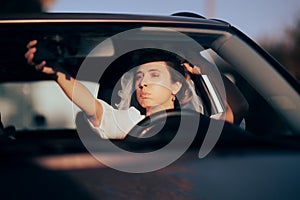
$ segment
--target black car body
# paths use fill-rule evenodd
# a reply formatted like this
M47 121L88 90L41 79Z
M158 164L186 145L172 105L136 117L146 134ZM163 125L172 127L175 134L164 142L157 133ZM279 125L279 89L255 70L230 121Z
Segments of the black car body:
M1 114L4 127L0 136L1 176L1 199L8 199L158 199L299 199L300 159L300 112L299 83L287 70L262 48L240 31L226 22L198 17L190 17L179 14L172 16L156 16L109 14L53 14L46 14L19 16L2 16L0 20L0 43L2 48L0 56L1 106ZM132 50L143 48L157 48L170 49L182 55L192 63L200 65L202 77L194 81L203 100L205 111L203 115L198 115L193 112L170 111L162 115L158 114L152 118L150 128L156 127L167 115L167 124L157 137L141 138L129 137L124 140L112 140L113 144L131 153L129 155L105 149L107 141L99 141L95 146L95 138L82 139L82 134L91 132L85 125L80 113L57 94L52 77L39 73L27 64L24 57L27 43L34 39L45 42L43 55L50 62L60 65L74 77L91 84L91 89L99 97L112 104L116 103L114 90L121 76L128 68L130 57L121 57ZM247 111L238 123L228 123L221 119L213 119L208 116L223 114L226 100L230 101L231 94L222 81L223 74L229 77L248 102ZM165 148L174 138L174 126L181 123L182 113L186 118L188 127L174 146L151 157L149 153ZM193 130L193 124L198 124L194 139L185 143L181 143ZM154 164L170 158L178 151L178 156L166 163L163 167ZM149 126L141 130L137 128L132 130L137 136ZM132 155L141 154L144 159L134 159ZM140 123L149 124L149 118ZM203 60L196 60L200 54ZM237 110L242 105L236 104Z

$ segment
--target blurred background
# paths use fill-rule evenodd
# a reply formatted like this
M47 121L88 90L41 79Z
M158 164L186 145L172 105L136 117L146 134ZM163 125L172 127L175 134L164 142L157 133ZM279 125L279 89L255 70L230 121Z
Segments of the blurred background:
M300 68L298 64L300 60L300 0L268 0L264 1L258 0L247 1L235 0L228 0L224 1L218 0L166 0L162 1L158 0L145 1L137 0L124 1L114 0L78 0L74 1L66 0L0 0L0 13L4 14L13 13L61 12L86 12L115 13L155 14L162 15L169 15L181 11L187 11L197 13L208 18L217 18L228 22L235 26L267 50L278 60L300 81Z

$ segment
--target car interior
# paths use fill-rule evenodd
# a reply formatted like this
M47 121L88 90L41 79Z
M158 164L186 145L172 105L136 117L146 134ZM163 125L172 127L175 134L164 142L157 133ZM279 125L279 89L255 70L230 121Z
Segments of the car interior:
M245 56L250 53L256 55L255 51L250 47L245 46L237 37L231 33L220 30L212 30L204 28L164 27L157 28L140 24L118 24L114 26L96 23L91 26L91 24L42 24L34 23L18 26L25 34L14 34L15 25L9 23L1 34L0 43L7 47L1 55L1 71L0 78L1 82L44 81L52 80L51 76L39 73L28 66L24 58L27 42L34 39L40 41L39 45L48 46L35 55L38 62L43 57L50 63L61 66L72 76L76 77L83 81L95 83L92 88L98 97L114 105L119 99L116 93L112 93L119 87L118 82L120 78L128 69L132 55L124 53L128 50L123 46L130 46L134 43L137 49L141 46L170 49L176 51L192 63L201 68L201 75L195 75L191 76L198 94L204 102L204 116L209 116L219 113L225 113L226 103L230 106L234 117L234 124L249 132L259 135L270 134L289 135L294 131L285 125L284 118L292 119L292 126L299 130L296 119L299 114L285 108L285 117L280 116L269 103L275 104L279 102L276 98L277 89L273 88L270 83L261 82L264 78L257 78L266 74L273 73L277 80L282 82L280 91L288 91L293 94L294 102L299 96L289 89L289 85L273 71L268 67L264 67L266 62L257 60L247 62L247 65L240 66L238 62L244 62L247 58L236 56L236 52L243 52ZM48 117L38 113L34 118L35 124L42 124ZM100 72L93 74L79 70L92 63L87 70ZM265 85L262 91L257 92L255 86L260 87ZM42 126L36 125L34 129L41 130ZM240 43L240 47L235 47L234 42ZM282 111L282 105L274 106ZM107 68L101 68L102 62ZM195 40L200 47L194 45ZM265 109L269 112L259 112ZM262 73L260 69L267 70ZM216 76L216 72L222 72ZM271 101L267 102L271 95ZM214 95L212 91L217 91ZM224 102L225 97L228 102Z

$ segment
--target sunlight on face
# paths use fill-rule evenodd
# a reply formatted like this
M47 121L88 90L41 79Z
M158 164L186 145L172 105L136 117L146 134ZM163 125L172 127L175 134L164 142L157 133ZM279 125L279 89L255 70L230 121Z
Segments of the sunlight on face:
M154 112L162 110L174 108L174 101L173 103L174 95L177 93L178 85L177 83L172 83L170 73L167 64L163 61L156 61L154 62L150 62L139 66L135 75L135 86L137 97L138 102L142 107L146 108L147 112Z

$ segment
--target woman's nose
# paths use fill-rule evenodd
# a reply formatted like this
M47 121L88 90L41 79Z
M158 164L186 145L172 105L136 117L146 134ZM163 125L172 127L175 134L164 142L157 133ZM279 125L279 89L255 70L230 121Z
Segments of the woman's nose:
M140 82L139 84L139 88L147 87L148 84L146 83L148 82L146 77L143 77Z

